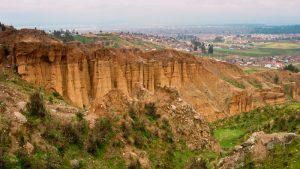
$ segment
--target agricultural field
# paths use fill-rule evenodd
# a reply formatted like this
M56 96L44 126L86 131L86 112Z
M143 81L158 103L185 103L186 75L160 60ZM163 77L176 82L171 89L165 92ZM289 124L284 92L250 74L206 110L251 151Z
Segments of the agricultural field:
M214 53L215 56L219 56L222 57L230 55L248 56L251 57L270 56L286 55L293 56L300 56L300 43L286 42L267 42L263 43L252 43L251 45L252 47L248 49L232 49L225 47L227 48L215 48Z

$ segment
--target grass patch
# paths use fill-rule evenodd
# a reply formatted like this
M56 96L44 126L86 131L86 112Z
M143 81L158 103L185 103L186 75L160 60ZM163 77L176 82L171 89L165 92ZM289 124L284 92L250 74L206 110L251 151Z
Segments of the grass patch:
M262 89L262 85L261 82L255 79L249 79L248 81L251 85L255 87L255 88Z
M288 85L284 85L284 93L289 97L287 98L292 99L293 97L292 91Z
M215 138L219 141L222 148L227 149L231 148L237 144L242 136L246 133L245 130L239 129L227 129L220 128L222 129L218 129L214 130L213 134Z
M241 83L234 79L226 78L224 76L223 80L236 87L241 89L245 89L245 88L244 84Z
M227 149L248 138L249 135L256 131L263 131L267 133L280 132L294 132L299 133L300 129L300 103L291 103L272 107L267 107L253 110L253 111L242 113L236 116L230 117L209 124L213 131L215 137L219 140L222 147Z
M249 70L244 70L244 72L250 74L258 72L258 70L254 69L247 69Z
M84 44L94 44L95 43L97 39L94 37L87 37L79 35L75 35L77 36L74 36L75 40L76 40Z

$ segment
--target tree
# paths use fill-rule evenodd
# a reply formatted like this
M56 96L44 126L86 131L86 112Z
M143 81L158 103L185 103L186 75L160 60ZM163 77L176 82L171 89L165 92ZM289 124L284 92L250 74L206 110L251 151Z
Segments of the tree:
M213 45L209 44L208 52L209 56L211 54L213 54Z
M194 46L194 51L197 51L198 49L198 47L196 46Z
M67 42L74 41L75 39L72 34L71 31L67 30L65 31L61 29L62 30L54 30L53 35L54 37L59 39L63 41L63 42Z
M201 45L201 51L204 55L205 54L207 53L206 50L206 49L204 41Z
M6 29L5 25L4 24L0 22L0 31L5 31Z

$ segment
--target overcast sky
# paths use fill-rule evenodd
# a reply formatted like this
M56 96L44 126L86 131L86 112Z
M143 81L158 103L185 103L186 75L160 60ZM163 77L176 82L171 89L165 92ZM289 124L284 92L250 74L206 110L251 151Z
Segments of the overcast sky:
M16 25L76 25L92 25L107 26L130 25L138 26L149 25L195 25L218 24L256 23L263 24L300 24L300 0L0 0L0 22Z

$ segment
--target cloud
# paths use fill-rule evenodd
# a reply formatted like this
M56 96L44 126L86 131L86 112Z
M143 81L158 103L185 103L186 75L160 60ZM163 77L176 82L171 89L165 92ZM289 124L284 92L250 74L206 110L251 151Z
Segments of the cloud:
M277 23L299 23L300 11L299 9L300 5L300 0L209 0L83 0L1 0L0 7L0 20L14 24L19 23L37 24L40 23L85 23L89 24L106 23L116 24L116 23L141 24L196 24L250 23L264 23L268 24Z

